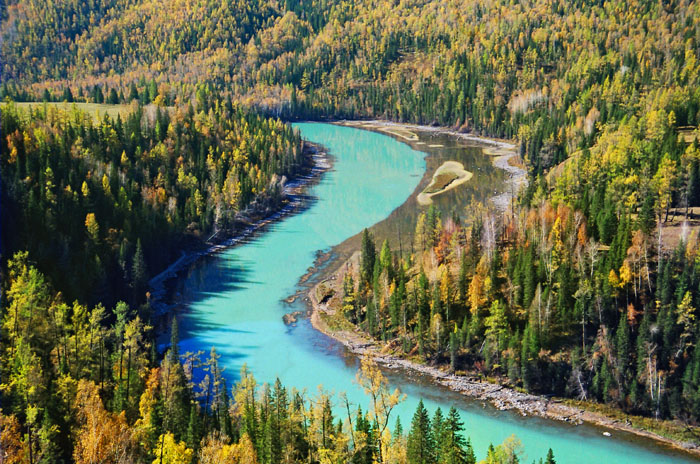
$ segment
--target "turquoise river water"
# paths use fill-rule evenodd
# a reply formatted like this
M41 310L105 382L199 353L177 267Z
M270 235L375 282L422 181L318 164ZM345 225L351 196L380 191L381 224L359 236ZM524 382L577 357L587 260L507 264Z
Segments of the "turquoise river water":
M240 367L246 362L259 382L273 382L278 376L286 386L316 392L318 384L330 392L346 392L351 400L366 408L366 398L354 382L357 360L347 354L342 346L314 330L306 319L291 327L282 323L283 314L303 307L303 303L287 304L283 300L297 290L299 279L313 263L318 250L327 250L386 217L413 193L425 170L425 154L385 135L353 128L317 123L295 124L305 139L324 145L334 157L334 167L309 193L315 198L307 209L270 226L264 232L246 243L201 260L190 269L179 285L179 299L183 304L180 316L181 352L216 348L230 386L237 380ZM402 422L407 428L419 399L423 398L431 413L439 405L445 410L454 405L460 410L468 435L474 443L478 458L483 458L489 443L498 444L513 433L523 442L526 462L543 457L551 446L559 463L667 463L694 462L688 457L626 434L612 431L612 437L603 437L601 429L586 425L577 426L501 411L430 384L419 376L396 372L386 372L390 381L408 395L398 409Z

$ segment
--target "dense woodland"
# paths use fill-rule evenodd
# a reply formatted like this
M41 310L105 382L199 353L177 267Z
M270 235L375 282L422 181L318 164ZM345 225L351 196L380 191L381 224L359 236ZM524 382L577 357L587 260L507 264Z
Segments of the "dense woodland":
M348 320L362 324L370 334L401 345L406 354L416 349L426 361L451 364L452 369L474 371L504 379L529 391L599 401L631 413L683 420L695 424L700 418L700 328L696 320L700 297L697 227L677 226L692 218L694 207L700 206L699 149L697 131L679 134L676 110L687 115L694 110L692 99L678 99L676 109L663 105L665 91L656 93L649 112L628 115L616 123L597 124L600 132L591 147L584 146L571 154L567 160L543 175L530 163L530 182L513 208L503 213L477 208L467 214L471 224L462 226L458 217L443 218L433 207L420 216L414 234L413 255L400 257L385 246L378 252L369 236L364 237L362 268L348 275L345 292Z
M392 392L374 361L364 358L356 379L367 394L369 407L366 411L343 396L332 397L320 390L315 393L286 389L279 380L273 385L259 385L244 366L237 385L227 386L215 347L208 353L179 353L177 319L173 319L170 347L161 359L155 349L155 336L144 307L137 312L121 301L113 308L65 303L23 252L15 254L8 264L6 308L2 316L2 413L0 420L2 458L6 463L118 463L151 462L155 464L224 463L343 463L372 464L376 462L428 464L446 463L465 464L476 463L471 443L463 436L464 427L455 408L446 413L438 409L431 418L421 401L406 432L391 410L404 399L397 389ZM523 450L515 437L498 446L491 446L483 463L518 463ZM555 463L551 449L543 463ZM346 415L336 416L338 410L346 411Z
M0 167L3 192L3 251L26 250L68 300L111 305L121 298L136 304L143 302L149 277L175 259L189 240L206 239L205 235L230 226L248 210L269 210L282 200L283 177L297 174L304 164L301 139L287 124L243 110L229 101L209 97L183 108L143 107L136 103L124 121L107 117L99 121L77 110L65 111L52 107L31 109L28 113L8 104L4 107L0 129L2 133Z
M599 133L629 118L657 110L675 114L674 127L697 126L699 105L700 5L690 1L663 3L643 1L571 2L544 0L522 3L469 0L340 1L148 1L98 0L94 2L13 0L3 13L3 55L9 58L2 70L2 94L13 98L103 102L186 102L202 86L213 87L261 110L289 117L385 117L393 120L440 124L520 140L523 153L537 172L544 171L580 149L594 145Z
M156 352L153 315L145 297L149 277L172 261L191 240L199 241L254 211L270 211L279 204L282 178L296 175L304 164L302 140L280 118L378 118L448 126L464 131L517 140L531 182L506 214L479 207L449 219L431 208L418 220L410 254L376 248L368 234L363 241L363 260L344 283L345 317L404 353L460 371L478 372L529 391L597 401L638 414L696 424L700 416L699 250L696 233L668 232L680 218L693 219L693 206L700 206L700 152L696 135L700 117L700 6L695 1L624 1L346 0L225 0L10 0L0 5L0 98L14 101L79 102L131 105L126 117L100 118L48 106L27 112L10 103L3 106L0 131L0 175L2 182L2 361L1 365L2 445L7 462L79 461L230 462L473 462L469 444L458 438L461 426L452 413L430 418L419 408L407 435L382 420L377 410L331 418L326 396L311 397L276 386L255 387L247 372L238 386L224 386L216 357L177 353L177 329L169 352ZM513 440L489 451L487 462L509 462L517 447Z
M533 392L607 403L630 413L697 423L700 416L700 329L695 319L700 295L700 274L697 235L682 241L672 250L658 250L658 237L643 232L642 217L625 216L606 243L596 237L604 233L605 224L592 227L583 213L563 204L544 202L535 208L523 208L506 215L502 224L486 213L470 226L461 225L456 218L443 218L432 208L420 217L415 231L414 254L402 258L385 243L378 252L369 234L365 232L360 265L347 271L343 282L342 311L344 317L404 355L434 364L448 366L454 372L472 373Z

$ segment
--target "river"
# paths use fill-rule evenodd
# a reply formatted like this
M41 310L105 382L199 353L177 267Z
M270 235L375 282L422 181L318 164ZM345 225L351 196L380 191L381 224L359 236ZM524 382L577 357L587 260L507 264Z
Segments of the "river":
M299 279L313 264L318 250L325 251L389 216L414 192L426 169L425 154L386 135L354 128L320 123L295 124L305 139L324 145L334 157L334 166L309 192L314 199L305 210L272 225L246 243L202 259L188 269L177 285L181 339L180 352L217 349L230 387L237 379L241 366L246 362L259 382L273 382L278 376L286 386L316 392L319 385L329 392L346 392L351 400L366 408L366 398L354 382L357 360L347 354L342 346L312 328L304 318L295 326L286 326L281 319L285 313L303 308L303 302L287 303L283 300L297 291ZM390 382L408 395L397 411L406 430L419 399L423 398L431 413L438 405L446 410L454 404L459 410L479 459L484 457L489 443L498 444L514 433L523 442L526 463L543 457L551 446L559 463L599 462L632 463L666 463L695 462L686 456L624 433L613 432L611 437L603 437L601 429L586 425L576 426L499 410L430 384L419 377L405 373L387 372Z

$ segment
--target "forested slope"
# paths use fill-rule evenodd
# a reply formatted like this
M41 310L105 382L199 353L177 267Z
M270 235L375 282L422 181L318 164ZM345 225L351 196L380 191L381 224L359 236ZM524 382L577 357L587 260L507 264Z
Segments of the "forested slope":
M207 464L307 463L344 462L371 464L377 462L434 464L440 462L476 464L472 443L464 435L464 426L456 409L444 412L438 408L431 417L421 401L406 430L391 411L404 399L398 390L390 390L386 379L372 359L364 359L357 380L367 394L368 409L348 402L340 415L334 405L344 400L342 396L332 396L320 389L315 394L286 387L278 380L272 385L259 385L244 365L237 385L227 385L215 347L208 353L179 353L177 319L172 324L170 347L159 357L147 307L136 311L121 301L112 308L65 303L27 257L27 253L17 253L8 263L6 307L2 317L2 413L0 417L0 456L7 463L124 463L145 462L172 464L202 463ZM487 464L519 462L523 446L512 436L501 445L488 447ZM550 449L546 464L556 463Z
M254 203L261 210L269 210L281 201L282 177L295 175L302 167L302 145L299 137L287 124L243 110L232 102L213 99L196 105L174 109L141 107L136 102L124 121L106 116L96 123L91 115L76 110L66 111L49 106L25 111L10 104L4 106L0 130L4 136L0 142L3 204L3 252L26 250L69 300L111 304L122 298L137 304L144 301L148 278L177 258L188 240L206 240L206 235L232 224L236 216Z
M694 2L572 2L540 1L525 3L466 1L255 2L121 1L96 1L96 8L85 8L83 2L18 2L8 5L3 24L3 93L23 98L108 100L112 89L114 103L138 98L147 103L159 97L167 103L189 98L197 85L209 84L268 111L297 117L386 117L390 119L455 126L511 138L518 137L535 169L547 169L582 147L592 145L605 122L615 124L632 115L641 116L654 108L675 113L675 127L698 124L698 5Z

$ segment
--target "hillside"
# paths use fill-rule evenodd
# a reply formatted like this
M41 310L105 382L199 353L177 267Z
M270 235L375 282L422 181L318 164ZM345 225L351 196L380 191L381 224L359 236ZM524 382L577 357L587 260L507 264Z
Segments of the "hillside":
M633 114L640 117L652 109L674 110L677 126L698 125L697 56L698 5L694 2L562 2L542 1L513 5L507 2L458 1L262 2L125 1L99 0L92 9L79 2L9 2L2 27L4 66L2 71L3 93L22 99L42 98L128 101L136 97L147 103L159 97L168 104L192 98L200 86L212 86L267 111L294 116L384 117L395 120L456 126L520 140L534 167L540 171L565 159L568 152L593 143L601 128Z

